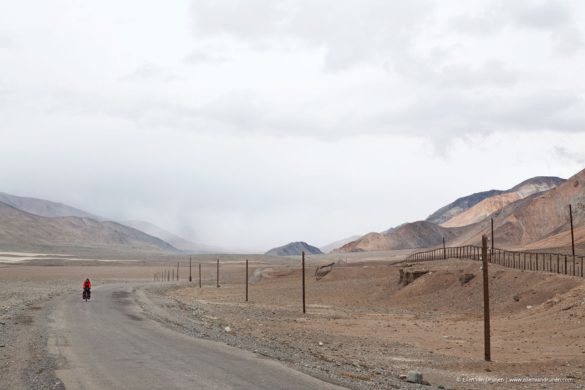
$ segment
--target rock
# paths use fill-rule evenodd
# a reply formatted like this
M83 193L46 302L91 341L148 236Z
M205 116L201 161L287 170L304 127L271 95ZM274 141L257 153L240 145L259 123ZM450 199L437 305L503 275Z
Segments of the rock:
M319 346L323 346L325 344L323 342L319 341L318 344Z
M406 377L406 381L411 383L415 383L422 384L423 380L423 376L421 372L417 371L409 371Z
M460 276L459 277L459 281L461 285L465 285L475 277L475 275L470 273L466 273Z
M533 306L532 305L528 305L527 304L526 309L532 309Z
M401 374L400 376L399 374L399 379L404 380L406 380L407 376L403 374Z
M398 284L405 286L413 282L420 277L428 273L430 271L425 270L405 271L401 268L399 271L399 280Z
M227 333L229 333L233 330L228 326L227 325L224 329L224 331Z

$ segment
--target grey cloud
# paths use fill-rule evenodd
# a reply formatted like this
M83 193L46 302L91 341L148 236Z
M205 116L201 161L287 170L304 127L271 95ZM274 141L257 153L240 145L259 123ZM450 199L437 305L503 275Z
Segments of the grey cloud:
M556 52L561 55L572 55L581 50L585 47L585 40L581 31L574 27L570 27L562 30L554 32L552 36L553 45Z
M192 65L206 63L223 63L229 61L228 57L217 53L212 49L207 50L201 49L196 49L183 58L183 62Z
M571 22L570 13L566 6L566 2L560 1L547 0L543 2L527 1L511 1L506 3L509 8L515 21L521 24L532 28L549 30L564 26Z
M0 33L0 49L7 48L11 47L12 41L10 37L10 36Z
M192 2L193 23L196 37L203 36L229 35L247 44L259 47L280 47L300 44L307 47L320 47L325 49L327 67L331 69L342 69L352 65L390 55L400 56L403 50L414 37L417 26L424 22L432 8L432 2L425 0L420 0L405 2L372 1L366 6L359 0L346 0L333 3L323 0L302 1L278 0L260 0L246 1L236 0L220 2L208 0Z
M156 80L166 82L173 81L177 79L177 77L169 71L169 70L151 63L146 63L139 66L131 72L121 77L120 80L125 81L133 81Z

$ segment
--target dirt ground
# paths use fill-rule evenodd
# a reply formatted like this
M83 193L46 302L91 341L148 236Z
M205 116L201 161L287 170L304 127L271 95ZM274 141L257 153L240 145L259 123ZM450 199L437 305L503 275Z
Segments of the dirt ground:
M167 296L182 304L183 311L193 311L206 320L205 327L225 329L228 325L232 338L256 338L258 346L266 345L268 350L289 347L290 353L311 358L316 366L328 371L331 375L350 377L362 382L363 387L385 387L390 385L383 379L389 375L396 377L413 369L419 370L431 384L455 388L481 388L487 383L507 384L510 388L582 388L585 359L585 284L583 279L543 273L517 271L493 265L490 269L491 306L492 362L484 362L483 301L480 264L472 261L449 260L406 267L377 263L349 263L337 268L318 282L313 276L314 267L306 271L307 315L302 314L301 274L299 269L291 267L254 267L250 272L256 282L249 286L249 303L245 302L245 284L222 284L221 289L208 284L201 289L197 287L181 287L166 291ZM429 271L407 286L398 285L400 269ZM224 269L224 274L245 275L242 265L232 265L230 270ZM464 283L466 273L471 280Z
M472 388L583 388L585 357L585 281L580 278L543 273L525 272L490 265L492 362L483 361L482 286L480 264L472 261L448 260L411 266L391 264L404 255L368 253L362 255L307 257L306 282L306 314L302 314L301 275L298 259L283 259L276 264L254 257L249 269L249 302L245 302L245 256L233 256L220 264L220 288L216 288L216 268L212 257L195 258L192 273L193 283L187 283L188 263L182 262L179 282L153 282L154 273L174 269L176 262L164 266L152 263L57 263L52 266L17 264L0 264L0 388L62 388L52 373L54 363L46 351L45 323L53 302L65 294L79 294L81 281L89 276L95 285L114 282L130 282L145 285L157 307L144 307L156 319L178 330L254 351L321 378L353 388L400 388L409 386L398 378L410 370L419 370L432 387L465 389ZM398 283L400 270L428 272L405 287ZM314 276L315 266L337 261L332 271L318 282ZM198 287L198 261L202 262L202 289Z

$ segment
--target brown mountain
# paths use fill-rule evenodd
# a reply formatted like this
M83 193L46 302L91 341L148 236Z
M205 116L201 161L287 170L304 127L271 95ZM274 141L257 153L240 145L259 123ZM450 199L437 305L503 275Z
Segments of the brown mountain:
M493 190L464 197L439 210L431 216L436 220L444 220L443 225L438 225L428 220L405 224L382 233L370 233L335 250L334 252L372 251L433 247L441 244L444 236L448 245L469 244L478 244L481 240L481 235L489 232L491 216L496 218L496 226L495 239L498 245L515 246L526 245L560 232L563 228L558 226L562 218L561 204L567 205L569 198L576 202L574 206L579 204L577 199L567 193L568 181L554 177L536 177L525 181L506 191ZM558 210L552 214L558 215L555 220L547 212L544 218L536 219L539 207L547 207ZM556 201L549 201L546 205L540 204L533 206L541 198L550 196ZM525 227L524 224L537 224L541 227ZM568 217L565 211L564 218ZM550 217L550 222L545 220ZM525 207L527 211L522 211Z
M535 193L546 191L557 186L562 183L564 179L553 177L539 176L524 181L510 189L506 190L493 190L477 193L460 198L430 215L426 220L447 227L463 226L477 222L508 204L519 199L525 198Z
M502 209L509 204L528 197L536 193L544 192L556 187L565 180L555 177L536 177L527 180L504 192L489 197L481 201L472 207L452 217L452 218L441 224L441 226L448 227L456 227L470 225L479 222L494 213Z
M138 230L110 221L99 221L91 218L79 217L46 217L23 211L0 201L0 250L29 251L45 251L52 252L70 249L119 251L177 251L174 247L159 239L146 234Z
M396 250L402 249L430 247L442 244L443 236L447 240L454 239L457 235L460 229L445 228L427 221L418 221L411 223L407 223L383 233L370 233L333 251L335 253L348 252L371 251Z
M495 246L504 247L533 247L537 246L541 248L552 246L556 247L570 245L569 231L570 227L568 205L572 204L574 225L580 233L581 226L585 225L585 169L578 173L557 187L548 191L535 194L529 197L510 204L494 214L478 223L469 227L452 242L456 244L478 243L481 239L481 235L490 232L490 218L494 217L494 236ZM585 237L578 235L578 242L584 242ZM563 240L565 245L560 245Z

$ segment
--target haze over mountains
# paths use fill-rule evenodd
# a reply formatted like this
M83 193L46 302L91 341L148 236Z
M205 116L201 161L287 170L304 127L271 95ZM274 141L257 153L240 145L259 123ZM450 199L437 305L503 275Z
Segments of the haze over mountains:
M568 203L573 204L575 226L583 223L585 191L583 187L585 176L585 169L566 181L556 177L536 177L525 181L506 191L492 190L473 194L459 199L431 214L426 221L407 223L383 233L370 233L335 250L337 252L371 251L430 247L441 245L444 237L448 245L479 244L482 234L486 234L490 227L490 219L494 218L496 246L517 247L531 245L541 246L552 243L549 237L568 232ZM583 235L575 238L585 242L585 229ZM557 243L563 241L558 237Z
M138 221L123 223L109 221L82 210L59 203L41 199L10 195L5 193L0 193L0 250L41 251L59 251L66 249L134 251L176 252L180 250L195 253L214 250L212 248L198 245L147 222Z
M110 221L100 221L90 218L71 216L48 217L36 215L13 207L5 203L0 202L0 248L5 251L45 251L52 252L64 250L106 250L110 251L121 250L150 251L177 251L171 245L155 237L150 236L138 230Z

